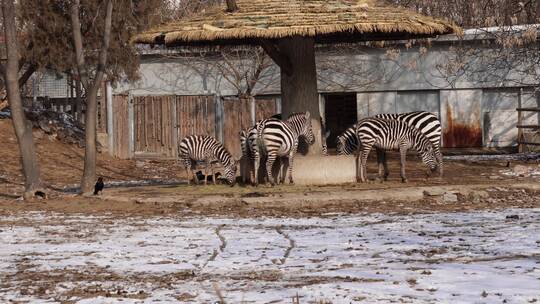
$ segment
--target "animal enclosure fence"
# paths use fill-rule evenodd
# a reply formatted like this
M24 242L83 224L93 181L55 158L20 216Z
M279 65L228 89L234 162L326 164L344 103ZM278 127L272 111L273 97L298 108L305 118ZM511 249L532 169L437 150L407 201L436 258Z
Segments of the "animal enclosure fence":
M178 95L141 96L115 95L113 99L113 145L112 154L120 158L175 158L177 154L177 144L185 137L189 135L205 135L212 136L223 142L226 148L238 159L241 155L241 151L239 143L239 131L253 125L255 120L271 116L277 112L279 99L267 96L250 99L242 99L231 97L224 98L213 95L182 96Z

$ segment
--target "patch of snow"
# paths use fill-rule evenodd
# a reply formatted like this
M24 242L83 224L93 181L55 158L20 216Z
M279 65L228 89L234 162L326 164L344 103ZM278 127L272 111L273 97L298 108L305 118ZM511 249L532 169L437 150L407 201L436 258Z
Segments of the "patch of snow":
M326 218L264 218L252 219L163 217L118 219L112 216L92 216L39 213L35 212L4 217L0 221L0 278L0 303L14 300L41 303L72 301L79 303L149 303L156 302L206 303L218 301L216 285L228 303L246 302L250 303L289 302L298 294L301 303L326 300L336 304L363 301L370 303L400 301L410 303L490 303L494 302L521 303L540 299L538 284L540 277L540 209L509 209L466 213L428 214L404 216L374 214L353 216L336 214ZM74 296L72 290L99 290ZM508 214L518 215L520 220L506 220ZM48 288L46 292L39 292L40 285Z

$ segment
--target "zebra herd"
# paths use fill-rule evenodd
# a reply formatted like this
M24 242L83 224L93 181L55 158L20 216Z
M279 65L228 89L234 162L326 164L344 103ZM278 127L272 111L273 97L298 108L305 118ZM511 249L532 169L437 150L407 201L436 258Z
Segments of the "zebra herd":
M438 169L442 178L443 168L441 148L441 124L437 117L432 113L421 111L397 114L382 114L363 119L347 129L337 137L337 151L339 155L356 154L359 163L357 175L359 180L363 182L367 181L366 168L367 158L371 149L375 147L377 151L377 160L379 167L379 177L385 180L388 176L388 170L385 150L396 150L400 151L401 171L402 182L408 181L405 174L405 158L407 150L412 148L420 154L422 160L432 172ZM299 139L303 137L309 145L314 144L315 138L311 123L311 116L309 112L291 114L288 119L284 120L277 116L262 120L246 130L240 132L240 142L243 158L253 165L249 175L250 182L257 185L261 160L265 160L266 179L273 185L277 184L272 171L276 159L280 158L279 182L284 183L288 174L290 184L294 183L293 174L293 160L298 148ZM218 161L224 168L224 177L232 187L235 183L238 163L219 141L210 136L198 136L192 135L183 139L179 145L179 158L184 166L189 177L189 167L194 177L193 163L200 160L206 164L205 174L208 173L208 166L213 171L212 162ZM326 139L330 133L326 133L323 137L323 154L326 154ZM282 172L286 162L288 166L287 172ZM244 183L248 177L243 176Z

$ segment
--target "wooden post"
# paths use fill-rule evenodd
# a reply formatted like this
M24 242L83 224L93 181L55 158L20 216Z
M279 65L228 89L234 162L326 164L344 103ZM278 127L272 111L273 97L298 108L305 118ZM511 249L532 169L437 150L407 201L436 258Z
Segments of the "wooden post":
M227 12L233 12L238 10L238 7L235 0L226 0L227 8Z
M135 150L134 146L135 138L134 111L133 96L129 92L128 99L128 123L129 143L128 145L129 149L128 154L128 158L132 158L134 155L134 150Z
M523 125L522 110L521 112L522 106L522 96L523 90L521 87L520 90L518 94L518 120L517 125L521 126ZM523 142L524 140L523 131L524 130L520 127L518 129L518 139L517 137L518 145L518 151L519 153L523 153L524 149Z
M109 155L114 155L114 141L113 120L113 108L112 110L113 102L113 98L112 87L110 83L111 82L107 82L106 91L106 98L107 128L106 128L108 136L108 146Z

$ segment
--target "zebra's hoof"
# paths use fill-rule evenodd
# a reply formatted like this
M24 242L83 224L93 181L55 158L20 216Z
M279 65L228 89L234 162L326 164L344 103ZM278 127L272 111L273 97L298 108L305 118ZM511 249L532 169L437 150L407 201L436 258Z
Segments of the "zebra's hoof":
M408 183L408 179L404 178L402 178L402 183Z

